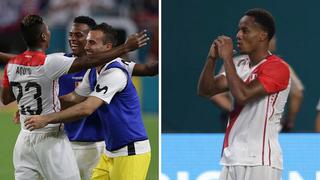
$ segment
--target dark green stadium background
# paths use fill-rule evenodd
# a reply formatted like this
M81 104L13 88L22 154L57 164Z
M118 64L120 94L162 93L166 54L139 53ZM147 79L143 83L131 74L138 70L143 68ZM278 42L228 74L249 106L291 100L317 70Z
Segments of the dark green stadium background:
M243 1L196 1L192 0L176 1L164 0L162 3L162 132L221 132L221 124L219 120L219 110L212 104L208 100L198 97L196 93L198 78L204 64L210 44L215 37L222 34L230 36L234 39L236 34L238 22L246 10L257 7L268 9L276 19L277 37L278 41L276 54L280 55L292 66L302 81L305 87L304 94L304 100L296 121L294 132L312 132L314 128L314 121L316 114L315 108L320 94L320 87L319 72L320 60L319 56L320 48L320 25L319 14L320 2L312 1L255 1L251 0Z

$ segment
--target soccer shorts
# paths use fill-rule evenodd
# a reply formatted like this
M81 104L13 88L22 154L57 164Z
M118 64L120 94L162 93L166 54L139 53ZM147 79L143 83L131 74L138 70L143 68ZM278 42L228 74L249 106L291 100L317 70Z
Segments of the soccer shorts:
M151 158L151 152L148 152L148 153L129 156L122 156L111 158L107 157L106 153L102 155L98 164L93 170L93 174L92 175L91 180L145 180L148 170Z
M105 152L105 143L104 141L98 142L78 142L72 141L71 144L73 150L76 158L79 169L81 179L84 180L89 180L92 174L92 171L94 167L98 164L100 158Z
M15 180L37 180L41 179L52 180L80 180L79 172L74 154L72 150L71 145L67 137L63 131L58 130L50 132L30 132L22 129L19 134L14 148L13 159L14 166L15 170Z
M274 168L269 166L224 166L222 170L220 175L219 180L258 180L256 179L263 180L280 180L281 178L282 171L279 169Z

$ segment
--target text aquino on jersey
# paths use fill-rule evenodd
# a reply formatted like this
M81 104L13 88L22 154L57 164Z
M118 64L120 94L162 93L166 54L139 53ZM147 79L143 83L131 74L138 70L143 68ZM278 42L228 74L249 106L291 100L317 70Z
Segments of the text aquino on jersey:
M32 70L31 69L27 67L17 66L16 70L16 74L23 75L31 75Z

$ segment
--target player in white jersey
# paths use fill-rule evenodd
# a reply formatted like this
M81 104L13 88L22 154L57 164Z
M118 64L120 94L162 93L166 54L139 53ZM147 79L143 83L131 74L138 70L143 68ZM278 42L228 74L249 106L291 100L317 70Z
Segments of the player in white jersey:
M48 46L50 39L50 33L47 26L43 21L41 17L36 15L29 15L24 18L21 23L21 31L24 39L28 47L27 51L11 59L5 68L3 84L3 89L1 93L1 99L4 104L8 104L17 99L20 113L21 130L16 143L14 151L15 180L24 179L67 179L80 179L78 168L69 142L63 131L61 131L61 124L50 125L33 132L28 131L25 127L23 122L28 116L38 114L45 114L60 111L60 104L58 98L58 87L57 80L61 75L100 65L128 52L136 49L145 45L148 39L143 32L134 35L129 38L124 45L111 51L79 58L68 58L59 53L46 56L44 53Z
M250 60L241 61L237 67L234 63L232 56L233 45L232 39L226 36L219 36L213 43L209 52L207 61L200 76L198 87L198 91L199 95L207 97L229 90L234 98L234 108L230 115L223 145L221 164L224 165L219 180L280 180L282 168L282 154L278 139L281 118L290 88L290 72L288 66L283 60L276 56L269 53L268 49L269 43L275 32L275 24L272 15L264 9L251 9L240 19L239 28L237 35L237 46L241 53L248 55ZM218 56L224 61L225 73L216 76L212 76L215 67L215 63Z
M281 120L282 129L280 130L283 132L291 132L294 127L297 114L299 112L301 104L302 104L304 87L300 79L290 65L289 64L291 82L291 86L288 99L288 102L286 114L284 116ZM226 123L225 121L227 121L226 115L231 112L233 108L232 97L229 91L224 93L221 93L210 97L210 100L223 110L221 113L223 115L219 117L224 118L222 119L221 120L224 126L223 129L224 131ZM240 65L239 62L250 58L246 55L238 55L233 58L234 63L236 67ZM276 38L274 35L269 44L269 48L270 52L275 52L276 48ZM221 66L219 73L225 72L224 68L225 67Z

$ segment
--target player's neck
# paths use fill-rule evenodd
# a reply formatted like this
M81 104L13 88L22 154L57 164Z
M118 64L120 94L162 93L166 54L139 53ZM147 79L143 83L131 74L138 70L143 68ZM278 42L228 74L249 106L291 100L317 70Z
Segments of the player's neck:
M248 55L250 59L250 65L251 67L256 65L258 64L272 54L269 53L269 51L261 51L259 52L255 52Z
M38 51L45 52L47 48L47 45L44 43L39 43L33 46L28 46L28 50L33 51Z
M43 48L39 47L28 47L28 50L31 51L36 51L45 52L45 50Z
M102 68L103 68L105 64L97 67L96 68L97 72L99 75Z

